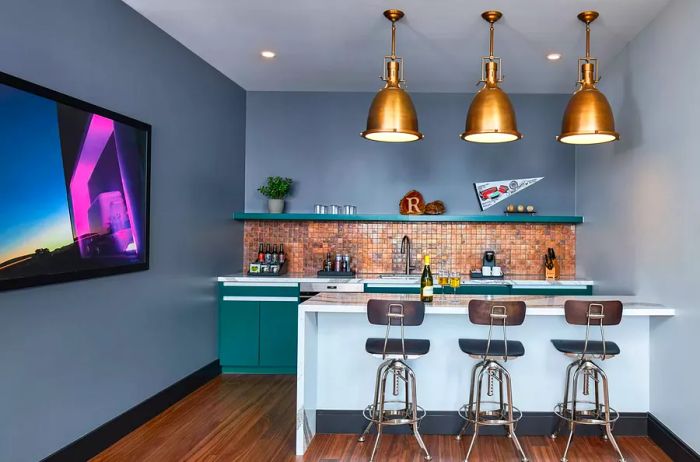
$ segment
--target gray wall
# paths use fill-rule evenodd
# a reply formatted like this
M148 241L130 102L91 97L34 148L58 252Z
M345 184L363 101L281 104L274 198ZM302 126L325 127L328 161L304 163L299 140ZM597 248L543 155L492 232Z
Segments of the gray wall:
M367 111L374 95L370 93L249 92L247 101L246 172L246 212L265 211L267 201L256 189L270 175L289 176L297 181L286 211L295 212L311 212L315 203L357 205L360 213L398 213L398 200L410 189L420 190L427 201L441 199L446 203L449 213L480 213L473 185L474 181L482 181L545 176L544 180L514 197L512 202L534 204L542 214L572 214L574 210L574 148L555 142L568 95L512 95L518 118L519 128L526 136L519 142L493 146L466 143L457 136L464 130L465 116L471 97L464 94L412 94L425 140L419 142L404 144L375 143L359 137L366 123ZM501 214L505 204L500 204L487 212Z
M153 124L151 240L151 271L0 293L0 419L0 460L15 462L34 461L51 453L217 358L216 306L213 276L241 267L242 229L229 218L232 212L243 207L245 109L245 92L118 0L5 0L0 17L0 70Z
M700 435L696 419L700 411L697 388L700 377L697 358L691 351L700 330L700 310L695 284L699 274L700 248L697 242L700 225L700 202L696 186L700 163L698 152L697 128L700 90L693 80L676 76L663 63L679 63L682 76L700 75L700 53L689 53L688 44L700 41L700 3L695 0L675 0L602 73L605 78L602 87L614 106L622 141L609 146L577 149L577 210L586 217L586 223L577 229L577 260L579 272L598 281L603 292L631 292L646 300L661 302L677 309L678 315L672 319L652 321L651 330L651 412L694 449L700 452Z

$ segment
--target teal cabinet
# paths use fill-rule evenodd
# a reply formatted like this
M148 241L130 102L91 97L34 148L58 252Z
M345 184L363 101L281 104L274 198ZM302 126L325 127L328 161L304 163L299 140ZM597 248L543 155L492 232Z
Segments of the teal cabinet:
M219 357L223 373L252 374L295 374L297 357L297 324L299 297L299 287L297 283L259 284L221 283L219 287Z
M511 287L511 295L532 295L555 296L585 296L593 294L593 286L589 285L556 285L542 286L534 285L530 286L524 285L520 285Z
M298 302L271 302L265 301L260 303L260 366L267 367L295 367L297 359L297 317Z
M364 291L365 293L404 294L420 294L420 285L410 285L388 284L367 283L364 287Z
M260 309L259 302L250 301L230 302L222 301L220 305L219 330L219 357L221 365L233 366L254 367L258 365L259 359L259 343Z
M510 295L511 291L510 285L495 285L475 284L471 285L467 284L468 285L461 285L457 290L457 294L470 295ZM454 293L449 289L445 289L447 294Z

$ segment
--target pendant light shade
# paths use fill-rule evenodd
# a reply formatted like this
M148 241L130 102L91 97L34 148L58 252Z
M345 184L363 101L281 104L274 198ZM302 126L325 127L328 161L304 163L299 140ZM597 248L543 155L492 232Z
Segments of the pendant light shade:
M465 141L480 143L501 143L515 141L521 139L523 135L518 131L515 112L509 97L498 85L502 80L499 68L500 58L494 57L494 23L502 17L502 13L497 11L487 11L482 14L482 18L490 23L490 47L489 56L482 58L482 76L481 81L485 84L476 94L473 99L468 111L465 130L460 136Z
M590 57L590 24L598 17L598 13L594 11L587 11L579 14L578 18L586 24L586 58L579 58L579 87L570 99L563 117L561 134L557 138L560 142L570 144L599 144L619 140L619 134L615 129L615 123L612 109L606 97L595 87L599 80L597 69L597 59Z
M401 87L404 82L402 70L402 58L396 56L395 38L396 34L396 22L405 15L401 10L386 10L383 15L392 22L392 32L391 55L385 57L385 69L382 78L386 83L385 87L379 91L372 101L368 114L366 130L360 134L365 138L373 141L388 142L408 142L420 140L423 136L419 129L416 111L409 94Z

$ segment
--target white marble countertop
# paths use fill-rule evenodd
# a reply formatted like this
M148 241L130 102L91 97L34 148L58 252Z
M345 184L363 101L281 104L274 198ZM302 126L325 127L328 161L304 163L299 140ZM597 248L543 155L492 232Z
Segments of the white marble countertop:
M612 295L598 296L555 296L525 295L521 296L511 295L498 296L454 295L435 295L432 303L426 305L426 314L467 314L469 301L473 299L503 300L522 300L526 302L528 315L537 316L564 316L564 302L569 299L597 301L604 300L619 300L624 304L623 316L675 316L675 309L658 304L649 303L632 296L616 296ZM336 293L321 293L299 305L300 311L308 313L366 313L367 302L371 299L404 300L418 300L418 295L394 294Z

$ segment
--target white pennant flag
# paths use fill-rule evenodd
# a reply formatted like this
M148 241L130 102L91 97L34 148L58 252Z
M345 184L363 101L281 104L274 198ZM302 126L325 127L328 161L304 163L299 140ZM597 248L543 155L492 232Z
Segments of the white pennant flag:
M539 178L517 179L485 182L479 183L473 183L479 200L480 206L482 211L487 209L509 197L538 182L545 177L537 177Z

